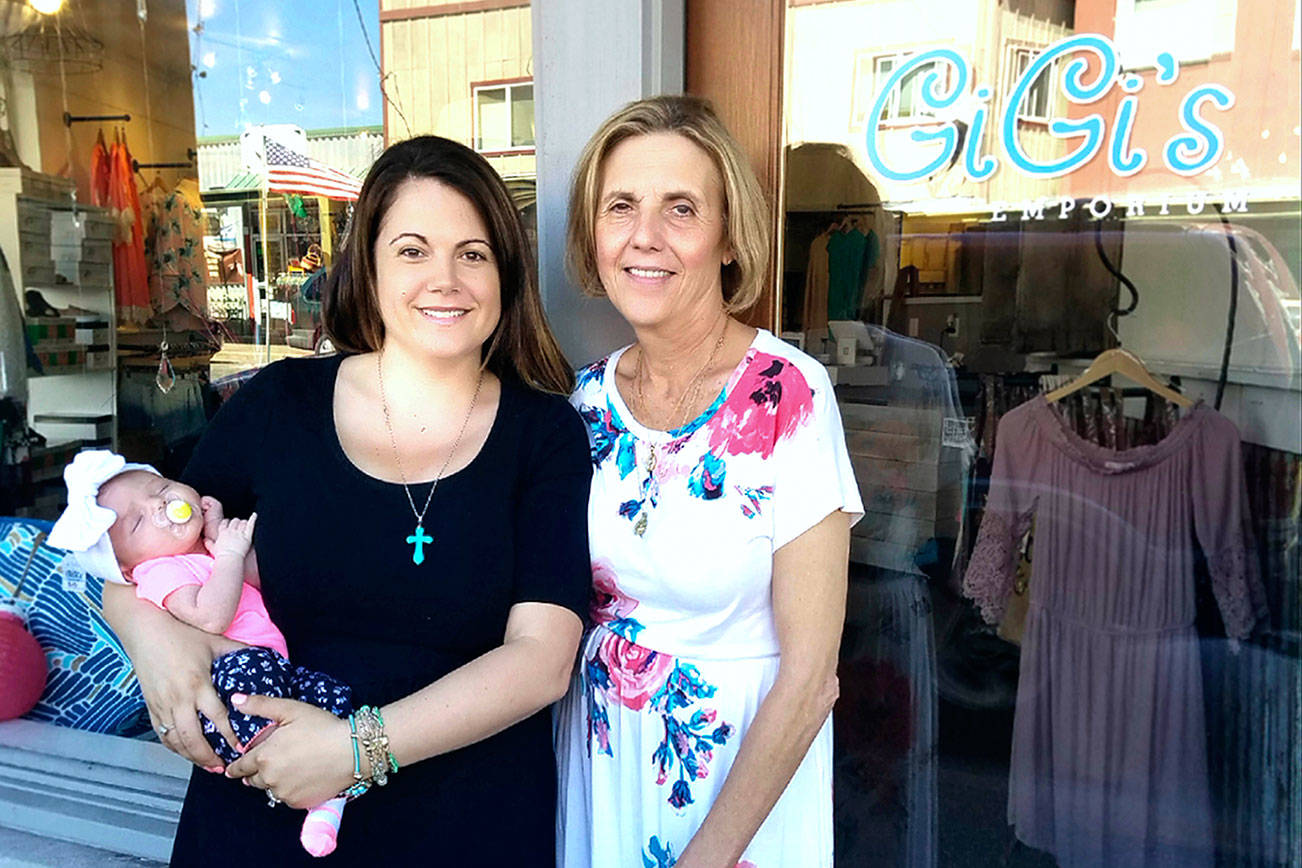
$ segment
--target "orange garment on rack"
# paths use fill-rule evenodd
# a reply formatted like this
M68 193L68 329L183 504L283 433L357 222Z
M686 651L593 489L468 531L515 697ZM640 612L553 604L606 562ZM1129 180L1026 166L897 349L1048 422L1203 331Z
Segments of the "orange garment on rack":
M117 223L113 247L114 277L119 323L144 323L152 312L149 293L147 269L144 256L143 229L139 199L132 171L132 158L125 142L114 142L110 152L109 204Z
M92 204L101 207L107 206L109 202L109 192L112 170L112 164L108 148L105 143L101 130L93 147L90 162L90 193Z

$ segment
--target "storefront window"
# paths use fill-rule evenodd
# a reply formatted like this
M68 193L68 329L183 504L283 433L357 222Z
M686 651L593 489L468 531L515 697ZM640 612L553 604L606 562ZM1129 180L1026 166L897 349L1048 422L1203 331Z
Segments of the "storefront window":
M850 594L837 711L837 865L1142 865L1283 864L1302 858L1299 505L1302 501L1302 335L1298 11L1292 0L846 0L788 0L785 31L784 172L780 241L782 335L825 362L833 376L867 515L852 531Z
M506 180L532 234L535 193L531 15L528 0L464 8L462 4L415 5L397 0L265 3L257 0L65 0L49 15L23 0L0 18L0 162L12 167L11 236L4 246L20 306L51 321L51 338L41 338L26 403L33 429L58 442L83 429L46 418L58 414L94 417L77 442L116 446L138 458L180 467L216 399L275 359L330 350L322 325L321 288L338 251L364 176L387 143L431 132L479 149ZM90 325L87 351L68 338L80 315ZM58 229L74 214L88 216L84 237ZM61 498L53 484L39 515L55 515Z

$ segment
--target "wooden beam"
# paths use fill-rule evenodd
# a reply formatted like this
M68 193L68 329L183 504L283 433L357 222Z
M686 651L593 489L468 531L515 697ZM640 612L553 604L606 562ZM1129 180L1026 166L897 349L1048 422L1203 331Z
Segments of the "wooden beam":
M782 136L782 96L785 11L785 0L686 0L685 82L687 92L710 100L722 120L748 156L773 210L771 220L774 241L765 289L757 305L744 317L753 325L770 329L776 334L780 331L780 240L782 200L781 176Z
M380 10L379 17L381 23L422 18L431 18L530 6L530 0L465 0L465 2L456 2L437 5L429 5L400 9Z

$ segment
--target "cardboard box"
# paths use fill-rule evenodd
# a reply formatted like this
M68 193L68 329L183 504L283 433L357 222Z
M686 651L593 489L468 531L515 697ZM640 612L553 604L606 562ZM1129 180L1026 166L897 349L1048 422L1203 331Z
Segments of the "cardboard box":
M86 346L85 367L86 371L94 371L113 370L115 361L114 354L107 344Z
M51 442L66 441L77 441L96 444L111 442L114 418L111 414L93 415L54 413L44 413L33 416L33 427Z
M102 321L92 321L88 322L78 322L75 331L75 342L83 345L109 345L111 337L109 325Z
M42 343L60 344L74 342L76 337L76 320L70 317L29 317L26 321L26 330L28 339L35 349Z
M85 372L85 348L74 344L50 345L34 347L34 352L41 366L40 370L33 373L47 376Z

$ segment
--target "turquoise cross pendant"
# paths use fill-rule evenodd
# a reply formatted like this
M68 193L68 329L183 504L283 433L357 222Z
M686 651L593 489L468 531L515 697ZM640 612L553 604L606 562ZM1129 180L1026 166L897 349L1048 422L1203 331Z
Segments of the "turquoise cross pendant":
M424 559L424 544L433 542L433 538L425 533L422 526L418 523L413 534L406 537L406 543L414 545L412 560L413 564L420 565Z

